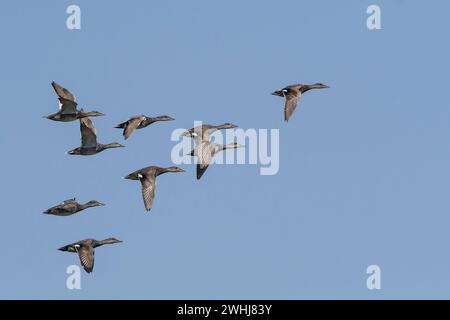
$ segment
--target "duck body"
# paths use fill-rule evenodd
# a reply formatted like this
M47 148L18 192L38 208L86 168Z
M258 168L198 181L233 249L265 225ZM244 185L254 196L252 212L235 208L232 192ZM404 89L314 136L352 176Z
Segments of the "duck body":
M144 204L146 211L150 211L152 207L155 196L156 182L156 177L162 174L169 172L176 172L174 173L184 172L184 170L178 167L172 167L164 168L156 166L150 166L135 171L124 177L124 179L135 180L139 180L141 183L141 190Z
M69 199L64 201L58 205L55 206L50 208L43 212L45 214L53 215L58 216L69 216L84 210L91 207L102 206L104 206L104 204L99 202L95 200L90 201L85 204L81 204L77 202L75 198L71 199Z
M72 150L67 152L68 154L73 155L83 155L85 156L94 155L103 151L110 148L115 148L124 147L124 146L116 142L105 144L98 143L97 140L96 130L91 120L87 117L79 119L80 123L81 141L81 146Z
M272 92L272 96L273 95L285 98L284 114L284 118L287 123L295 111L295 110L299 102L300 98L304 93L313 89L324 89L330 87L321 83L316 83L311 85L303 84L296 84L287 86L282 89Z
M57 112L46 117L49 119L54 121L65 122L69 122L74 121L79 119L79 117L77 113L73 114L64 114L60 112Z
M87 273L92 273L94 266L94 262L95 248L99 247L106 244L110 244L121 243L122 241L115 238L108 238L100 241L93 239L87 239L81 240L77 242L69 244L58 249L59 250L65 252L77 253L79 256L80 262Z
M94 147L79 147L72 150L68 152L68 154L73 155L77 155L88 156L97 154L107 149L112 148L124 147L123 145L116 143L113 143L105 145L101 144L98 144Z
M187 137L194 138L196 143L198 144L202 142L202 141L206 141L209 142L210 136L213 133L218 130L225 129L230 129L237 128L237 126L231 123L223 123L225 124L217 125L203 124L199 126L194 127L185 131L182 135Z
M148 117L144 115L138 115L140 116L135 116L124 122L117 125L115 128L124 129L123 134L125 140L129 138L134 131L134 130L138 129L142 129L156 122L161 121L169 121L176 120L173 118L165 115L161 116L153 117Z

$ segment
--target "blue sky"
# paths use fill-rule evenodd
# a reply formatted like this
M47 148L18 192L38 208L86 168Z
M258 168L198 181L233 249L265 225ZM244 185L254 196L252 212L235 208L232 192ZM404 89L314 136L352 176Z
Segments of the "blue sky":
M0 75L2 118L1 135L2 159L0 189L2 194L0 240L3 245L0 269L0 298L123 299L241 299L450 298L450 232L450 120L448 76L450 72L447 17L450 7L447 1L207 1L54 1L10 1L2 4L0 23L1 44ZM172 130L191 127L195 119L210 123L232 122L243 128L280 128L280 172L273 176L261 176L257 165L212 166L200 181L195 180L195 166L183 165L186 173L161 175L152 213L144 212L138 182L121 179L124 175L148 165L171 166ZM107 116L93 119L100 142L123 141L120 131L112 127L134 114L172 115L177 121L156 124L134 134L125 144L127 148L110 150L92 157L75 157L63 153L80 145L79 123L56 123L41 117L56 111L57 102L50 83L53 79L73 91L83 108L105 112ZM79 263L76 255L57 251L58 247L88 237L100 239L114 236L125 242L97 249L94 273L82 275L82 290L66 290L66 266ZM269 95L273 90L295 83L325 82L331 89L307 93L288 125L283 122L282 99ZM72 196L83 202L94 199L108 204L67 218L42 215L41 211ZM370 31L366 28L366 8L373 2L381 6L382 30ZM82 8L82 30L66 30L66 7L75 3ZM366 289L366 267L372 264L381 266L382 290Z

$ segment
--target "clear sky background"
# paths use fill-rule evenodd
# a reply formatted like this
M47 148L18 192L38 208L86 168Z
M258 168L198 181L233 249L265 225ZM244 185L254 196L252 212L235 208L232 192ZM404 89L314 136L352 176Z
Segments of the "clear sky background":
M450 298L450 123L448 19L449 1L125 1L53 1L8 1L1 4L0 30L1 146L0 298L124 299L219 298L292 299L315 298ZM157 196L151 214L144 212L139 182L120 179L128 173L149 165L171 166L172 130L192 127L194 119L215 124L231 121L243 128L280 128L280 170L276 176L261 176L257 165L212 166L199 182L195 177L195 166L181 165L187 173L162 175L158 180ZM93 119L101 143L122 142L127 148L109 150L92 157L69 156L63 153L80 145L79 123L56 123L41 117L57 111L57 100L50 83L53 79L71 90L85 109L103 111L107 116ZM89 237L100 239L114 236L125 242L97 249L94 273L82 273L82 290L66 290L66 267L79 262L76 255L57 251L60 246ZM274 89L295 83L324 82L332 88L307 93L288 124L283 122L283 99L269 95ZM177 121L158 123L136 133L125 143L119 130L112 127L130 116L143 113L149 115L169 114ZM84 203L94 198L108 205L68 217L53 217L40 212L72 196ZM366 8L374 2L382 7L382 31L369 31L366 26ZM72 3L82 7L82 30L68 31L66 9ZM382 272L382 290L366 289L366 266L378 264Z

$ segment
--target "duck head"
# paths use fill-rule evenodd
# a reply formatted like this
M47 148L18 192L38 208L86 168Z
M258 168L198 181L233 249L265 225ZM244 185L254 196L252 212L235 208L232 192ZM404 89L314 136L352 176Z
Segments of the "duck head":
M173 167L165 168L164 172L184 172L186 171L178 167L174 166Z
M115 142L107 144L104 145L101 145L101 149L119 148L125 147L125 146L119 143Z
M306 85L302 85L299 90L303 93L308 91L312 89L325 89L330 87L322 83L314 83L316 84Z
M238 143L233 143L224 145L223 146L224 151L226 149L231 149L244 148L245 146Z
M221 125L218 127L221 129L230 129L237 128L238 126L231 123L225 123Z
M113 237L110 238L108 238L101 241L102 243L107 244L121 243L124 242Z
M161 115L163 116L152 117L154 118L147 117L145 118L152 119L158 121L171 121L175 120L175 119L171 117L166 115Z
M84 111L82 108L80 112L83 117L91 117L104 116L106 115L102 113L97 111L84 112Z
M95 207L100 206L104 206L106 205L96 200L92 200L86 203L87 208L88 207Z

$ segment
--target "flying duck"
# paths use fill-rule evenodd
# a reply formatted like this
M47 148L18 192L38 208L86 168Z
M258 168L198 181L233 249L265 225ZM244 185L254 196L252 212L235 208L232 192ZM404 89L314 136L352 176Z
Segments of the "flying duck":
M135 116L124 122L119 124L114 128L118 128L123 129L123 135L125 139L125 140L129 138L136 128L137 129L141 129L146 127L157 121L171 121L176 119L166 115L153 117L148 117L144 115L138 115L140 116Z
M141 181L142 193L143 199L146 211L150 211L151 210L153 202L155 195L156 181L156 177L167 172L184 172L184 170L178 167L163 168L155 166L150 166L145 168L138 170L124 177L124 179L137 180Z
M55 207L50 208L43 212L45 214L53 215L58 216L69 216L91 207L104 206L104 204L99 202L100 201L92 200L84 204L79 204L74 197L73 199L69 199L64 201L58 205L54 206Z
M92 273L94 265L94 260L95 248L99 247L105 244L112 244L124 242L113 238L109 238L104 240L98 241L94 239L87 239L76 242L57 249L61 251L68 252L77 253L79 256L81 264L87 273Z
M72 150L67 152L68 154L73 155L93 155L101 152L107 149L112 148L124 147L124 146L116 142L111 143L107 144L101 144L97 142L96 130L91 120L87 118L79 118L80 123L81 139L81 147Z
M288 121L294 112L298 104L300 98L302 94L312 89L322 89L330 87L321 83L316 83L311 85L297 84L288 86L280 90L275 91L271 94L277 96L284 97L285 99L284 118L286 122Z
M197 144L195 148L191 151L190 156L198 156L197 171L197 180L199 180L205 172L210 164L213 157L218 153L224 150L229 149L233 149L245 147L237 143L228 144L222 145L224 144L219 144L211 143L208 141L204 141L198 144Z
M68 122L76 120L81 118L88 117L103 116L103 114L97 111L85 112L82 110L77 110L77 104L75 96L68 90L60 85L53 81L51 84L55 91L58 96L59 104L59 111L46 117L48 119L55 121Z
M209 138L212 133L218 130L225 129L230 129L237 128L237 126L231 123L226 123L219 125L215 125L203 124L190 129L189 129L182 134L182 136L190 137L195 139L196 143L199 143L203 141L209 141Z

